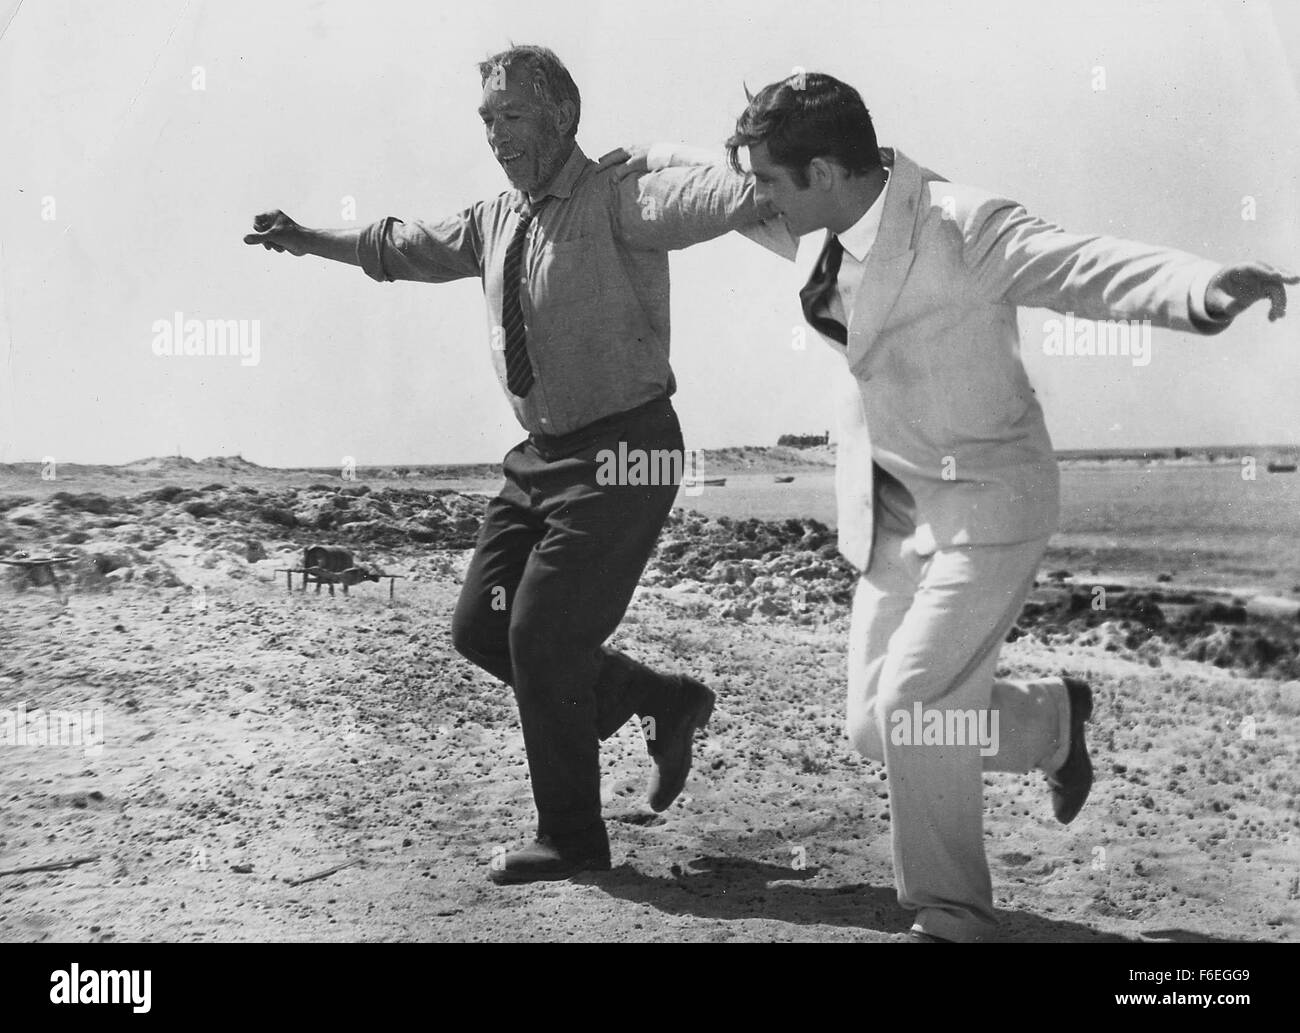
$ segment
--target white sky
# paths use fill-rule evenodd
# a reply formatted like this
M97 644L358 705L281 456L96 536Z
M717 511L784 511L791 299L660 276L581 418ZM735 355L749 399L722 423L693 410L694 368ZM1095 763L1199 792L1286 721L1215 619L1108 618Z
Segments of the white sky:
M756 87L800 67L832 73L859 88L882 140L952 179L996 190L1074 231L1112 233L1234 261L1255 258L1300 267L1300 4L1203 0L948 3L926 0L614 4L160 0L0 3L0 213L0 461L122 462L153 454L242 455L269 466L493 461L522 436L489 368L486 309L478 283L379 285L351 267L248 248L241 240L255 213L279 206L306 225L340 226L342 197L355 197L357 224L386 215L432 218L508 188L482 138L475 62L512 41L548 44L565 60L584 94L579 142L592 158L623 142L677 139L720 146L744 105L742 80ZM1216 339L1155 331L1152 362L1042 355L1042 312L1022 314L1025 358L1058 448L1300 441L1300 297L1287 320L1269 325L1260 306ZM673 348L678 407L691 447L773 443L780 432L818 432L831 426L826 385L834 354L814 338L804 352L792 349L800 271L733 237L673 256ZM261 360L155 357L152 324L180 310L188 318L261 320ZM192 89L194 66L202 66L207 89ZM1242 219L1245 196L1254 198L1256 219ZM54 198L55 218L42 219L44 198ZM1105 90L1093 90L1096 66L1104 68ZM821 242L805 237L805 261Z

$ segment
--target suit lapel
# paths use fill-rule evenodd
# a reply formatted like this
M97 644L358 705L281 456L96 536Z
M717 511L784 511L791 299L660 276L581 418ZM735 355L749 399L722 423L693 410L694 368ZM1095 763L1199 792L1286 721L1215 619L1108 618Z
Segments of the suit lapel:
M919 167L895 149L882 149L882 157L888 163L892 160L892 169L878 236L867 259L861 282L854 300L853 313L848 330L848 361L855 374L865 380L865 362L895 302L915 257L911 244L916 220L922 183Z

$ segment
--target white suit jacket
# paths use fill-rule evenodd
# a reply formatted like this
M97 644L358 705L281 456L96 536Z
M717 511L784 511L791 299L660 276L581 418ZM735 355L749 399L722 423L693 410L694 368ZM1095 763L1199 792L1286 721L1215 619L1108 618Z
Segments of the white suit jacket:
M1200 299L1218 264L1181 252L1108 237L1075 235L1030 215L1017 203L972 187L950 183L894 150L882 149L882 159L892 170L878 237L867 259L849 322L847 348L825 339L847 358L847 374L836 387L839 434L836 479L840 551L863 572L869 567L873 524L873 462L897 478L915 498L918 552L946 546L1022 542L1049 536L1056 529L1059 510L1057 465L1041 411L1021 360L1016 306L1044 307L1086 319L1149 319L1154 326L1211 333L1228 325L1197 319L1190 299Z

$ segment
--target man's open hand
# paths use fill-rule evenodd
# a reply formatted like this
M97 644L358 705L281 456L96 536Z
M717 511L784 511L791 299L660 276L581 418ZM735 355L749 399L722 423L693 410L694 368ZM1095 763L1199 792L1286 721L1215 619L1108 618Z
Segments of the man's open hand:
M1283 317L1286 309L1286 285L1300 283L1300 276L1259 262L1251 262L1225 267L1217 272L1210 280L1206 290L1205 303L1206 311L1211 317L1221 319L1234 317L1257 301L1266 298L1270 301L1269 321L1274 321Z
M601 157L598 162L598 171L614 168L613 176L620 180L635 175L639 175L648 171L648 159L649 147L641 145L630 145L612 150Z
M255 216L253 222L254 232L244 236L244 242L251 245L262 244L265 248L279 252L287 252L296 256L307 254L302 227L279 209Z

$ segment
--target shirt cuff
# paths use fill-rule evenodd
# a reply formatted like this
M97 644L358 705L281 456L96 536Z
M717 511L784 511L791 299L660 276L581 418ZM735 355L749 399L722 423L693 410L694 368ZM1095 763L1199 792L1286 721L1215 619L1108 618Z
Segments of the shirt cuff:
M393 278L388 275L383 262L383 252L390 238L392 224L402 221L390 216L375 222L365 227L358 238L357 255L360 266L367 276L381 282L391 282Z
M1212 262L1203 262L1194 275L1189 288L1188 304L1189 320L1195 327L1212 332L1223 329L1232 323L1232 318L1227 316L1214 317L1209 314L1206 308L1206 293L1210 280L1222 267Z

